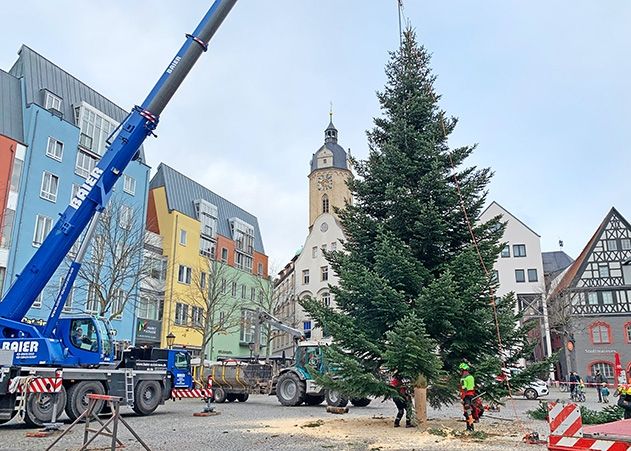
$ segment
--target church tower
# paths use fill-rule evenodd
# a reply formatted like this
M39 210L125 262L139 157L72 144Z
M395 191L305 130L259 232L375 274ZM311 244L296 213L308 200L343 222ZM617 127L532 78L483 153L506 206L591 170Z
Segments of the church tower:
M338 131L332 123L332 113L330 113L330 122L325 131L324 145L317 151L312 156L309 178L309 230L313 225L316 219L323 213L329 213L335 216L334 208L343 208L346 202L351 202L352 198L346 182L352 175L346 151L338 143Z

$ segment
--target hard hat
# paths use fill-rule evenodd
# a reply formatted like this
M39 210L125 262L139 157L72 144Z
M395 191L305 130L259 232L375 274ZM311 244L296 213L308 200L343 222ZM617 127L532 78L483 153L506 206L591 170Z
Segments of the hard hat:
M459 367L460 370L469 370L470 368L468 364L463 362L463 363L460 364Z

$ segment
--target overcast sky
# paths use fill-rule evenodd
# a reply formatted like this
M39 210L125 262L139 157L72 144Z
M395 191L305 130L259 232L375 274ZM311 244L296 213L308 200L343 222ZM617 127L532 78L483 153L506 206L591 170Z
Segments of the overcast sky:
M627 0L528 0L445 0L438 2L406 0L404 13L433 57L432 63L442 107L461 121L450 141L453 146L476 143L480 146L468 164L492 167L495 173L489 195L542 236L542 250L557 250L559 238L565 242L564 250L575 258L613 205L631 220L629 141L631 137L631 3ZM146 144L147 161L154 169L163 161L258 217L272 269L282 267L306 239L308 222L308 174L310 157L322 144L331 100L340 144L361 159L368 154L365 133L380 110L374 93L385 85L384 66L398 42L397 0L240 0L163 114L156 138ZM210 0L112 0L105 2L78 0L24 0L2 4L3 25L0 42L0 67L9 70L23 42L126 109L140 103L211 4Z

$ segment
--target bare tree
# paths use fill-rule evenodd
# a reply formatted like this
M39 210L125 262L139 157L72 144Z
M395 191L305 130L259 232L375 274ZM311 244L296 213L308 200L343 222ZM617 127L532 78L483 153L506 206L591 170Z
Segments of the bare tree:
M273 284L270 277L257 276L255 280L256 297L253 303L255 308L259 309L273 316L279 304L279 298L273 295ZM280 336L283 332L275 329L268 323L261 324L261 341L265 347L265 356L267 360L271 354L272 342L276 337Z
M81 310L111 319L120 318L126 309L135 309L138 304L141 283L151 275L149 265L144 258L144 249L147 238L145 227L143 210L129 206L118 197L112 199L100 217L96 226L95 234L77 277L74 290L87 294L85 309L78 309L73 305L73 310ZM70 259L74 257L79 245L79 240L69 255Z
M211 357L213 352L213 341L215 336L219 334L227 334L238 328L241 323L241 306L234 295L242 274L226 264L208 256L192 274L190 288L187 294L186 302L191 310L188 314L189 327L195 330L202 336L201 347L202 355Z

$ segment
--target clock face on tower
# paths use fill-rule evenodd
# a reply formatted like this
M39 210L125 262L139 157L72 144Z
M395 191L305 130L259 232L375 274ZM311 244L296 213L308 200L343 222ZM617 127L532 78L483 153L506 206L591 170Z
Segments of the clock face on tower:
M324 191L332 189L333 183L332 176L331 174L327 174L325 175L319 175L317 179L317 184L319 192L320 191Z

